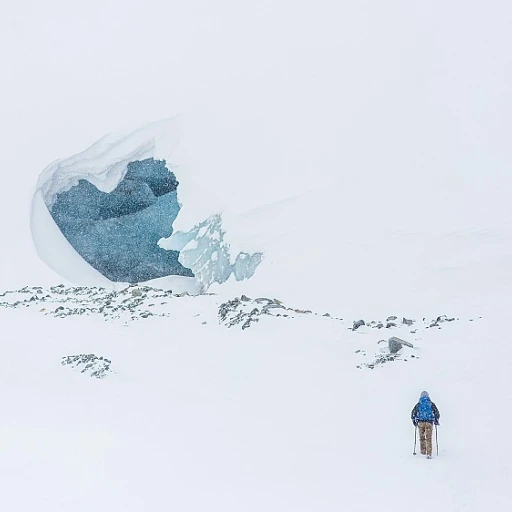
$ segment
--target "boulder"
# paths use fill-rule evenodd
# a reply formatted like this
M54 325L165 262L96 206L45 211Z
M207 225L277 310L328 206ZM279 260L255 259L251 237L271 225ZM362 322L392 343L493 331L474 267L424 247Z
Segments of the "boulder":
M411 348L415 348L413 344L397 337L394 336L388 339L388 346L391 353L395 353L399 351L404 345Z
M395 353L399 352L402 348L402 344L399 339L395 337L391 337L388 341L388 346L390 353L394 354Z
M362 320L355 321L353 322L353 326L352 330L354 331L358 329L359 327L364 326L366 325L364 320L360 319Z

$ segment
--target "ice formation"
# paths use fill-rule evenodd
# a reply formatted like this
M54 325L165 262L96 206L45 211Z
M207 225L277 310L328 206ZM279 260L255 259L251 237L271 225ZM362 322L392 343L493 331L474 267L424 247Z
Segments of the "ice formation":
M80 255L92 266L111 281L136 283L173 275L193 277L192 272L178 261L179 252L164 250L158 246L158 241L172 232L172 225L180 209L177 198L178 183L173 173L167 169L164 162L152 159L128 163L125 177L112 192L108 193L102 191L88 181L83 179L68 191L59 193L50 209L53 218L65 237Z
M173 224L180 211L178 180L176 176L177 167L171 164L173 152L181 138L179 120L173 119L151 124L124 137L106 136L80 154L50 164L42 173L33 199L31 220L33 237L38 253L47 264L63 277L78 284L137 283L172 277L174 288L194 292L205 290L213 283L222 283L232 276L237 280L247 279L253 275L262 258L260 253L251 254L241 252L232 258L220 215L213 212L209 218L192 228L173 232Z
M166 241L162 240L159 245L179 252L179 258L185 267L190 268L200 283L206 288L215 282L220 284L228 280L232 274L238 281L252 277L262 258L262 253L249 254L242 252L237 255L233 263L231 262L230 247L225 241L225 232L222 228L221 215L213 215L187 232L176 232Z

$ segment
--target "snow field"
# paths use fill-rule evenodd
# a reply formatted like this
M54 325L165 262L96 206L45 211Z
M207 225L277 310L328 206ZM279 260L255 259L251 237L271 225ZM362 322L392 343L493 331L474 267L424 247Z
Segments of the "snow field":
M30 310L0 311L6 334L3 352L6 367L1 376L0 395L6 414L0 427L1 479L4 485L1 501L8 510L91 510L121 509L258 511L363 510L374 508L401 510L502 510L510 477L510 448L500 435L507 422L506 402L510 391L506 374L512 358L507 345L497 341L509 316L508 310L469 322L467 317L438 329L420 330L414 341L417 360L389 362L373 370L356 368L363 357L354 351L363 348L371 359L383 332L363 327L352 333L346 323L307 314L293 319L264 318L245 331L216 324L216 296L172 300L173 318L155 318L124 325L91 317L55 319ZM431 461L412 456L414 430L408 416L422 389L428 389L441 412L439 432L440 457ZM84 352L109 357L115 373L100 381L59 365L61 356ZM412 341L402 330L396 334Z

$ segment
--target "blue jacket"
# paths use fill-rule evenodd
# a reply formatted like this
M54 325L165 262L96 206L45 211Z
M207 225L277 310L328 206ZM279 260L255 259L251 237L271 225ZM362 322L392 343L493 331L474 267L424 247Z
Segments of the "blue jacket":
M427 397L422 397L412 410L411 415L411 420L415 426L419 421L437 424L439 423L440 414L438 409L434 403ZM430 412L431 409L431 414L426 415L426 411Z

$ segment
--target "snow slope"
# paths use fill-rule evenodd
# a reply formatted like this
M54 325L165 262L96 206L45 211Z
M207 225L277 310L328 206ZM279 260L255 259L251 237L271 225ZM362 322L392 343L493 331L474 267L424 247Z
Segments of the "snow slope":
M512 449L502 436L509 415L506 406L510 392L508 370L512 361L510 346L502 341L511 319L510 308L456 312L458 320L427 330L420 317L412 335L407 326L380 330L363 327L353 332L351 318L341 321L315 314L297 314L292 318L263 318L246 330L219 325L216 315L220 296L174 298L156 309L170 315L131 322L106 321L100 316L73 316L61 319L43 315L38 308L0 309L3 331L2 352L7 363L1 376L0 394L5 413L0 429L2 504L8 510L135 510L311 511L391 509L398 511L419 510L460 511L505 510L510 481ZM430 461L413 454L414 430L408 416L423 388L428 389L441 412L439 456ZM113 372L101 381L60 365L61 356L91 352L111 359ZM381 352L377 341L394 333L414 343L416 348L404 350L402 358L372 369L362 366Z

